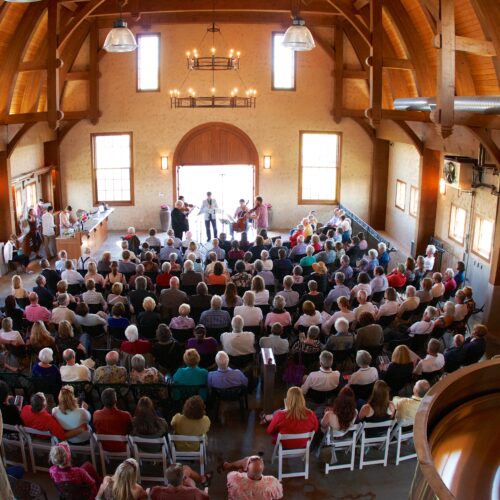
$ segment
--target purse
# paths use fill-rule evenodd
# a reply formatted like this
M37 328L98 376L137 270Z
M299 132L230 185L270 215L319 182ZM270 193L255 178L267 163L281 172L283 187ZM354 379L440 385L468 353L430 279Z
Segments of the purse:
M303 382L303 378L305 373L305 367L302 362L302 353L299 349L299 359L297 364L294 360L293 357L289 358L285 369L283 374L282 379L287 385L292 386L301 386Z

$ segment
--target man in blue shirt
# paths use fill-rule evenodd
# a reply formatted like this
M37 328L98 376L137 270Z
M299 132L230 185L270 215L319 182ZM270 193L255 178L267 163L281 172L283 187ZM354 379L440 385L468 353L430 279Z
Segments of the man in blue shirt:
M205 326L205 328L219 328L221 329L229 327L231 323L231 318L228 312L224 310L221 310L222 302L220 295L214 295L211 300L211 307L208 311L204 311L201 315L199 323Z
M217 371L211 371L208 375L208 386L217 389L227 389L242 386L248 386L248 378L238 369L232 369L228 367L229 363L229 357L225 351L219 351L215 357L215 361L218 367Z
M339 297L344 296L350 298L350 290L344 283L345 279L345 275L341 272L337 272L335 275L335 285L333 289L329 293L325 300L324 305L324 309L327 313L331 312L332 305L336 302Z

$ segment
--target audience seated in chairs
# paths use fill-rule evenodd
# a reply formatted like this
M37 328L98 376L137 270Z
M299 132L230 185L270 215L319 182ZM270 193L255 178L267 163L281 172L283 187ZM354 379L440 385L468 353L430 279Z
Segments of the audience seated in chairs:
M252 277L251 290L254 294L255 298L254 303L256 305L269 305L269 290L266 289L264 280L261 275ZM274 283L274 277L273 280Z
M363 348L368 349L374 347L381 346L384 340L384 333L380 324L376 324L374 317L370 312L364 312L359 317L357 325L356 338L356 349L361 349Z
M303 314L299 318L294 325L294 329L307 328L314 325L315 326L321 325L322 321L322 317L319 311L317 311L314 303L310 300L306 300L302 306L302 310Z
M370 296L372 292L370 282L370 278L367 272L361 271L358 275L357 279L357 283L351 290L351 298L358 298L359 302L358 293L363 290L366 294L366 298Z
M454 334L452 346L445 350L444 355L445 362L444 369L445 373L451 373L459 369L464 363L464 347L465 339L462 334Z
M186 260L183 265L184 272L180 276L180 282L183 287L195 287L199 283L203 281L203 274L194 270L194 263L190 260Z
M374 385L371 395L368 400L367 403L362 406L359 412L359 420L362 421L372 423L378 423L395 419L396 408L390 399L390 393L389 386L382 380L377 380ZM377 434L377 429L368 431L369 438L370 437Z
M43 348L38 354L39 362L32 367L32 377L42 379L44 383L53 388L59 388L61 384L61 377L59 368L53 363L54 359L52 348Z
M57 325L62 321L68 321L71 325L76 326L77 324L77 319L74 311L68 308L69 300L69 295L65 293L60 293L57 298L57 302L58 306L53 309L51 317L51 323Z
M372 302L368 302L368 296L366 290L359 290L356 295L358 303L358 305L353 311L356 319L359 323L360 318L363 313L369 313L375 318L377 314L377 308Z
M231 318L228 312L221 309L222 305L222 298L218 295L213 295L210 302L210 309L202 312L199 322L207 328L220 329L228 328L231 322Z
M464 355L464 365L466 366L477 362L481 359L485 352L486 344L486 337L488 333L488 330L486 326L481 324L476 324L472 330L471 335L465 342L463 347Z
M156 310L156 304L153 298L147 296L143 301L142 306L144 310L137 315L137 326L139 331L140 337L147 339L153 339L155 336L157 328L161 321L160 315Z
M238 315L233 317L231 323L232 331L223 333L221 336L221 344L224 351L230 356L246 356L255 353L255 335L253 332L243 331L245 325L242 317Z
M308 280L307 285L308 291L301 297L300 302L301 305L308 301L313 303L317 311L320 312L323 310L324 302L324 294L318 291L318 283L314 280Z
M278 322L272 323L270 332L269 336L264 336L259 339L259 344L260 348L271 348L273 352L274 356L281 356L286 355L289 351L289 344L288 339L282 338L283 332L283 326Z
M164 379L161 373L154 367L150 367L146 368L146 360L142 354L137 354L132 357L131 361L131 365L130 374L129 380L131 384L153 384L162 383Z
M63 358L65 365L60 367L60 374L62 382L91 382L91 373L88 367L82 364L76 363L76 355L74 349L67 349L63 351Z
M129 325L125 331L125 337L128 339L121 343L120 350L126 353L131 355L140 354L145 354L151 352L151 343L149 340L141 339L139 338L139 334L137 326L133 325Z
M418 409L421 401L430 388L430 383L426 380L418 380L413 387L413 393L411 397L394 397L392 401L396 410L396 417L397 421L414 421Z
M300 332L298 340L292 345L291 351L295 353L309 354L313 354L318 353L323 350L323 346L319 340L320 334L320 330L318 326L312 324L307 330L307 336L304 332Z
M322 324L322 330L325 335L328 335L330 332L332 327L339 318L344 318L348 321L350 325L355 321L355 315L353 311L349 307L349 300L347 296L340 296L337 300L337 305L339 310L335 312L327 319Z
M398 345L393 351L390 363L386 365L382 363L379 367L380 372L379 375L389 386L392 394L396 394L407 384L411 383L413 374L414 364L412 357L412 353L406 345Z
M419 375L427 373L433 373L441 370L444 368L445 360L443 355L440 351L441 347L441 343L436 339L430 339L427 348L427 354L425 358L419 361L414 370L414 375Z
M157 415L153 401L148 396L143 396L138 401L132 421L131 435L143 438L160 438L164 436L168 433L168 425L164 418L162 418ZM160 445L151 443L137 443L140 450L153 453L158 452Z
M335 351L350 350L354 347L355 338L353 333L349 331L349 324L348 320L340 316L335 322L334 326L335 330L335 333L329 335L325 347L326 350L331 351Z
M116 283L120 283L124 286L126 285L126 281L125 276L123 272L119 271L119 266L117 261L112 261L110 271L107 275L105 279L105 287L108 288Z
M359 369L350 376L348 383L350 385L368 385L372 384L378 380L379 376L376 368L370 366L372 359L370 353L365 350L358 350L356 356L356 363Z
M434 297L432 291L433 282L431 278L425 276L420 284L420 289L416 292L416 296L420 299L420 303L430 303Z
M96 368L93 379L95 384L124 384L127 380L127 372L126 367L118 366L119 360L119 353L116 351L111 351L106 354L105 361L107 365Z
M383 319L396 316L399 308L399 304L397 299L397 295L396 291L393 287L389 286L384 293L384 301L378 310L376 316L376 320L380 323L382 323Z
M187 343L187 349L194 349L198 352L201 357L213 355L214 357L218 350L218 343L216 339L212 337L206 337L206 329L204 325L200 324L195 327L194 332L194 337L189 339Z
M6 382L0 379L0 411L4 424L13 425L23 425L23 422L21 418L19 409L16 405L12 404L14 401L14 396L9 395L9 387Z
M374 277L370 282L371 292L373 297L372 301L378 302L380 301L375 299L378 293L382 295L389 286L389 284L386 276L383 267L379 265L379 266L375 267L374 272Z
M286 304L286 298L282 295L277 294L273 300L273 306L272 311L266 314L264 326L267 328L275 323L279 323L282 327L286 327L291 326L292 322L291 316L289 311L285 310Z
M94 282L97 289L98 288L103 289L105 285L105 281L104 277L100 274L99 274L97 270L97 266L95 262L89 262L87 272L84 278L85 283L87 283L91 278Z
M35 353L46 347L55 348L55 340L50 334L45 325L42 321L37 321L32 325L29 338L27 339L27 343Z
M283 279L283 290L277 292L276 297L283 297L285 301L285 307L291 307L299 305L300 298L299 293L292 289L294 282L292 275L286 275Z
M145 275L145 268L143 264L138 264L135 268L135 273L130 278L128 282L129 289L134 289L136 286L136 282L139 277L144 277L147 283L146 285L146 289L152 292L154 291L154 284L151 278Z
M358 413L356 406L356 401L355 394L349 386L345 386L340 391L338 395L334 400L332 407L326 407L320 424L322 433L332 432L334 437L337 435L343 435L356 420Z
M194 500L208 500L209 496L208 493L209 475L200 475L188 466L177 463L168 467L166 474L168 485L164 486L155 486L148 490L150 500L175 500L181 498L188 498ZM200 483L205 487L203 491L196 487L196 483Z
M113 476L105 476L96 498L101 499L111 499L126 498L132 500L144 500L148 498L146 491L138 484L139 476L139 465L136 460L132 458L128 458L117 467Z
M68 438L68 443L77 445L83 444L89 441L90 437L90 427L91 417L87 405L83 400L80 407L78 399L75 396L73 386L66 385L62 387L58 397L58 405L52 409L52 415L66 432L80 427L82 428L87 427L84 431L74 437Z
M184 303L179 306L178 311L179 315L171 319L169 327L173 329L183 330L194 329L195 323L193 319L189 315L191 311L189 304Z
M114 388L107 388L102 391L101 397L101 401L103 408L94 412L93 417L93 426L97 434L110 435L127 436L131 430L132 420L130 413L117 408L117 396ZM126 450L126 443L115 441L102 441L101 443L104 450L112 452L122 452Z
M319 393L330 393L336 389L340 383L340 371L332 371L333 360L333 356L331 352L327 351L322 351L319 357L320 367L319 371L310 372L305 379L301 387L303 393L307 395L309 390Z
M273 476L269 476L263 475L264 469L264 462L261 456L257 455L253 455L234 462L224 462L222 469L228 473L227 478L228 500L239 500L242 498L265 498L269 500L275 500L283 498L283 485Z
M222 298L222 308L233 309L237 306L241 306L243 303L242 298L238 295L238 291L236 286L232 281L227 283L224 294L221 298Z
M229 357L227 353L223 351L219 351L215 357L215 361L217 365L217 370L208 372L208 387L216 389L227 389L244 386L244 387L248 386L248 379L241 370L229 368Z
M1 325L2 327L0 331L0 344L5 345L11 345L15 346L24 345L23 339L21 335L18 330L13 330L13 323L12 318L6 317L2 319Z
M49 460L52 465L49 470L50 477L60 492L67 492L69 488L74 494L78 493L79 498L83 500L92 500L96 497L101 481L95 469L90 462L86 462L79 467L71 465L71 452L69 446L65 443L59 443L52 447L49 456Z
M399 306L397 314L398 318L409 318L409 314L413 312L417 309L420 304L420 298L415 294L417 293L415 288L412 284L406 288L406 298Z
M84 284L84 279L80 273L74 269L73 262L70 260L66 260L64 266L64 271L61 272L61 279L67 282L69 287L73 286L77 286L79 287Z
M157 365L163 373L173 374L182 365L183 359L183 354L184 350L177 340L174 339L168 326L162 323L158 327L156 333L156 342L152 344L151 352Z
M24 315L27 321L34 322L40 320L46 323L49 323L51 316L51 312L46 308L42 306L38 303L38 296L35 292L31 292L28 296L29 300L29 305L25 308Z
M136 279L135 286L135 290L132 290L129 294L129 300L134 312L137 315L144 311L143 306L143 302L145 298L149 297L153 299L157 304L158 300L157 297L151 292L147 290L147 282L145 276L141 276Z
M198 366L200 362L200 354L194 349L188 349L184 352L183 359L186 366L178 369L173 376L173 381L176 385L183 386L205 386L207 383L208 371L205 369ZM207 396L207 391L201 388L200 393L205 400ZM180 399L175 396L180 393L174 393L174 399Z
M175 414L171 422L171 426L175 434L186 436L199 436L206 435L210 428L211 423L209 418L205 413L205 404L200 396L191 396L185 401L182 413ZM184 451L198 451L200 443L183 441L177 441L175 446L177 450Z
M178 277L174 276L170 280L170 288L162 290L160 296L160 313L162 320L174 317L174 314L177 313L179 306L184 303L188 303L189 301L187 294L179 289L180 283Z
M111 271L112 259L111 252L107 251L104 251L101 258L98 262L97 265L97 272L104 276L107 276Z
M335 285L330 291L325 299L324 304L324 309L328 314L332 313L332 307L337 303L338 305L338 299L341 297L350 297L351 292L349 288L344 284L345 280L345 275L341 272L336 272L334 277L335 281Z
M46 278L40 274L35 281L36 285L33 289L33 292L37 294L39 305L49 310L53 309L54 296L53 292L48 288Z
M30 404L24 406L21 412L21 416L24 426L41 431L49 432L54 436L61 441L68 440L83 433L88 431L87 423L82 424L71 430L64 430L60 423L51 415L47 412L47 402L44 394L40 392L33 394L30 400Z
M235 264L235 272L231 278L232 282L239 288L249 288L251 284L252 279L252 275L246 271L245 264L242 260L238 260Z

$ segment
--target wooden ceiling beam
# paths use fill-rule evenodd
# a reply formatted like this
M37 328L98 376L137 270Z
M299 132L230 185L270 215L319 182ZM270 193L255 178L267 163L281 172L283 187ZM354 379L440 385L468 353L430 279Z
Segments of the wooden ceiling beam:
M8 114L10 110L11 97L14 91L18 66L22 59L28 43L32 36L46 6L46 1L34 3L29 5L23 15L17 28L15 36L2 62L0 84L0 114Z
M93 125L97 124L100 115L99 112L99 33L97 25L97 20L93 20L90 27L89 60L90 69L89 72L90 76L89 83L89 104L90 120Z
M344 34L341 20L335 25L334 32L334 50L335 54L334 61L334 85L333 108L333 116L334 120L337 124L341 122L342 118L343 98L344 78L343 74L344 68Z
M371 125L368 119L359 117L350 117L352 120L360 126L371 140L373 144L373 142L376 138L376 131Z
M382 0L371 0L370 5L370 26L372 42L370 48L370 108L371 110L370 117L372 124L375 128L380 124L381 118L383 87L383 47L384 33L382 13Z
M410 139L420 155L423 155L424 143L409 125L404 121L400 121L392 120L397 126L401 128Z
M90 72L88 71L74 71L72 72L67 72L65 80L68 81L74 81L89 80L90 78Z
M84 5L81 9L76 12L74 18L72 18L62 31L58 41L58 48L61 49L78 27L99 7L106 1L104 0L91 0Z
M415 69L411 60L406 59L387 57L383 57L383 67L385 68L392 69L409 70L413 71Z
M369 79L369 72L365 70L357 70L344 68L343 73L344 79L370 80Z
M460 36L456 36L455 42L456 50L481 56L490 57L496 56L495 47L491 41L480 40L472 38Z
M8 160L11 156L17 145L22 138L26 133L35 123L33 122L31 123L25 123L17 132L14 136L8 143L6 149L7 154L7 158Z
M326 0L326 2L336 9L340 13L341 13L352 26L356 30L367 45L370 46L372 42L371 38L371 34L369 29L359 17L358 17L351 4L345 0Z
M479 140L486 150L492 157L496 163L499 169L500 167L500 149L497 145L492 139L491 134L489 130L485 128L475 127L467 127L468 130L473 134L475 138Z
M48 13L47 42L48 46L47 55L47 102L48 124L50 128L54 130L57 128L60 105L60 72L58 62L59 58L58 41L58 5L57 0L48 0Z

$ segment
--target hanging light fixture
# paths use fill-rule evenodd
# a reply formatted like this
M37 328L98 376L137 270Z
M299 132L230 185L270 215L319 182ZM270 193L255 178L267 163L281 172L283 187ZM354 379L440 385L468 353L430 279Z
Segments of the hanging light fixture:
M113 22L113 27L106 37L103 48L108 52L114 53L129 52L135 51L137 48L137 43L133 33L127 26L126 22L122 16L122 9L125 2L126 1L122 0L119 2L120 12L120 16Z
M292 26L289 27L285 33L282 43L282 45L295 51L309 51L315 48L315 44L314 39L309 29L305 25L305 21L301 18L295 15L292 19Z

